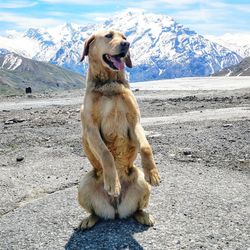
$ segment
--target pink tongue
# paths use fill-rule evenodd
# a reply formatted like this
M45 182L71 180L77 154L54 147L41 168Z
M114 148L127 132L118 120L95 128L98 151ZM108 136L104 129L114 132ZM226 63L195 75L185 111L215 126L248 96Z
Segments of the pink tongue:
M117 59L114 57L110 56L110 58L114 65L117 69L122 70L124 69L124 64L121 60Z

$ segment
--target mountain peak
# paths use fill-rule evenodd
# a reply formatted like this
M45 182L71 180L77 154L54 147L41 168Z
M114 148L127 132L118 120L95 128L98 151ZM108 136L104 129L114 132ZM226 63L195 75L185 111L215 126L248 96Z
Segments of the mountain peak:
M62 24L62 29L65 30L67 30L71 32L74 31L73 24L69 22L66 22L63 26Z

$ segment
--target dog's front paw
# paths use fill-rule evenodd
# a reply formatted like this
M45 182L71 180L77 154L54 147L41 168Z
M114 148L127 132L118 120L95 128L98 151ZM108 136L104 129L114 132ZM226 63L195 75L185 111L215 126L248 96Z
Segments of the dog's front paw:
M158 186L160 183L160 178L157 168L155 168L148 170L149 169L144 169L144 173L146 181L150 183L153 186Z
M112 175L105 174L104 177L104 188L108 193L111 196L118 197L120 195L121 187L119 179L117 173Z

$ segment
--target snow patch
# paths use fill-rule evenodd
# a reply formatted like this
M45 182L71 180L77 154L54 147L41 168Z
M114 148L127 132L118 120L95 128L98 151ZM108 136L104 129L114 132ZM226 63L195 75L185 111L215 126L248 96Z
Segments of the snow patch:
M236 107L232 108L212 109L207 109L200 113L200 111L192 111L190 112L177 114L169 116L162 117L149 117L143 118L142 117L141 122L143 126L159 126L165 124L170 124L188 122L197 122L207 120L240 120L250 118L250 109L246 107Z
M21 58L10 53L11 54L7 54L4 58L4 60L1 66L1 68L5 68L9 70L14 70L18 68L22 63L22 59Z
M250 77L244 76L242 77L215 77L193 78L184 78L153 81L130 83L132 89L147 90L155 91L158 90L228 90L244 88L250 88Z

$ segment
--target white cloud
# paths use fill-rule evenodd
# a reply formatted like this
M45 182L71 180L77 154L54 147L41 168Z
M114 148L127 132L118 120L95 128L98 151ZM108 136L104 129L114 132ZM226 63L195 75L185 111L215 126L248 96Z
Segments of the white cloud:
M177 7L185 5L198 4L200 4L206 1L202 0L179 0L175 1L171 0L158 0L159 3L164 3L169 5L173 5ZM155 2L157 2L156 0Z
M235 10L242 12L250 13L250 4L243 4L227 3L219 1L209 1L205 4L208 6L214 9L221 9L226 10L237 11Z
M39 27L48 27L57 25L62 24L62 22L58 20L56 20L52 18L37 18L19 15L18 15L11 13L4 12L0 12L0 22L3 22L12 23L16 25L16 27L22 28Z
M111 15L112 17L113 13L87 13L89 14L85 14L84 13L83 18L92 22L94 21L97 22L101 22L107 20Z
M26 8L36 6L38 3L34 1L33 2L21 1L13 1L10 3L0 3L0 8L5 9L9 9L22 8Z
M211 19L214 15L214 13L208 10L204 9L199 9L201 10L189 10L176 12L174 15L175 18L178 19L190 21L202 21L200 22Z
M50 12L46 12L47 17L48 16L57 17L63 17L68 16L73 14L69 12L52 11L48 11Z
M70 0L41 0L49 4L63 4L84 5L100 5L113 4L117 6L124 6L125 8L130 7L138 7L151 10L149 9L160 7L162 6L170 8L183 8L186 6L193 4L202 3L207 1L203 0L175 0L177 1L170 0L154 0L156 1L148 0L137 1L135 0L129 0L125 1L125 0L120 1L114 0L74 0L68 1Z
M247 13L250 13L250 4L238 4L231 6L231 8L235 8L239 11Z
M104 5L112 2L113 3L117 3L117 1L107 0L91 0L93 1L87 0L70 0L72 1L66 0L41 0L44 2L51 4L64 4L73 5L71 4L76 5Z
M250 4L245 4L229 3L224 0L214 0L210 1L200 0L154 0L156 1L148 0L137 1L135 0L79 0L44 0L26 1L28 0L16 1L4 1L7 3L0 3L0 8L4 9L31 7L41 2L49 4L58 4L81 5L79 9L85 5L93 5L93 10L95 6L112 4L116 7L109 11L133 8L138 8L149 12L166 14L173 17L182 24L193 29L202 34L214 34L237 31L237 27L240 32L248 29L246 17L248 12L250 14ZM16 27L26 28L33 27L50 27L67 22L65 21L81 24L102 22L117 13L116 11L112 12L90 12L82 14L78 12L74 13L70 12L70 9L64 8L65 11L57 11L56 8L48 8L43 14L43 18L15 14L9 10L9 12L0 11L0 22L10 23L7 25L12 29L16 29Z

